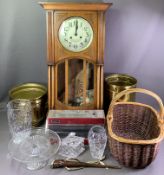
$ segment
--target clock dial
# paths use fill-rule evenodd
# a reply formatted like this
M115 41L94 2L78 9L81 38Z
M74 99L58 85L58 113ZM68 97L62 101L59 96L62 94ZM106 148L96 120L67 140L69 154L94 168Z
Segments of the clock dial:
M93 39L93 31L91 26L88 21L83 18L79 17L71 17L67 19L61 24L61 25L59 29L59 40L63 47L67 49L68 50L75 52L79 52L84 50L89 47Z

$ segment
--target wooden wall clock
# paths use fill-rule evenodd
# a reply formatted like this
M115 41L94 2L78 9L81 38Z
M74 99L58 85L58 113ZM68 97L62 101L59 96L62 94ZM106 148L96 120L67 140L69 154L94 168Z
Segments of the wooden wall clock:
M113 4L109 3L60 3L40 2L41 6L46 10L47 32L47 53L48 75L48 101L49 109L96 109L102 109L103 105L103 78L104 56L105 28L104 12Z

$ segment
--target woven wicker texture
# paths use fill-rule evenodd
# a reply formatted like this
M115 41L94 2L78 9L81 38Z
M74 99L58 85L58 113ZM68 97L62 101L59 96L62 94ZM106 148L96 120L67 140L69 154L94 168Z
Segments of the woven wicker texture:
M140 140L149 140L158 137L160 132L160 129L158 125L158 121L156 115L148 108L142 106L138 106L133 104L119 104L115 106L114 107L113 113L114 117L112 124L112 128L114 133L119 136L122 137L129 139Z
M155 94L149 91L143 89L135 88L137 89L126 90L122 92L113 100L109 109L108 116L108 131L110 139L109 144L112 155L122 164L128 167L137 168L143 168L150 164L153 161L157 154L159 146L159 144L163 137L163 131L162 122L161 118L163 117L163 106L162 102L159 97ZM120 102L116 103L117 99L126 93L132 92L139 92L148 94L153 96L158 102L160 106L160 114L153 108L147 105L135 102Z
M119 142L111 138L110 139L109 145L110 147L111 153L118 162L123 165L127 167L136 168L143 168L149 165L155 158L158 152L159 148L159 144L140 145L135 145L124 143Z

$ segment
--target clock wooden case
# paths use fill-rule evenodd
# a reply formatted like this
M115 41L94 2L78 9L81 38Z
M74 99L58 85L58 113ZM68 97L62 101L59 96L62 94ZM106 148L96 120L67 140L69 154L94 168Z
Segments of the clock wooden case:
M104 12L113 4L109 3L58 3L42 2L41 5L46 11L47 33L47 53L48 75L48 103L49 109L96 109L102 109L103 105L103 78L104 56L105 30L105 25Z

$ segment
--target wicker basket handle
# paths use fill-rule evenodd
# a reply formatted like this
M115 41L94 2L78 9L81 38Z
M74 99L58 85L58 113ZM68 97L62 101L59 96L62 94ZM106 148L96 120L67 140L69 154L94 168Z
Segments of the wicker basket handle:
M115 104L122 96L133 93L137 93L135 92L146 94L153 97L158 102L160 109L161 110L157 113L159 113L160 121L162 123L164 123L164 119L163 117L164 113L164 109L162 100L161 99L158 95L151 91L145 89L139 88L133 88L129 89L122 91L115 96L111 102L109 109L109 113L110 115L113 109L113 107Z

